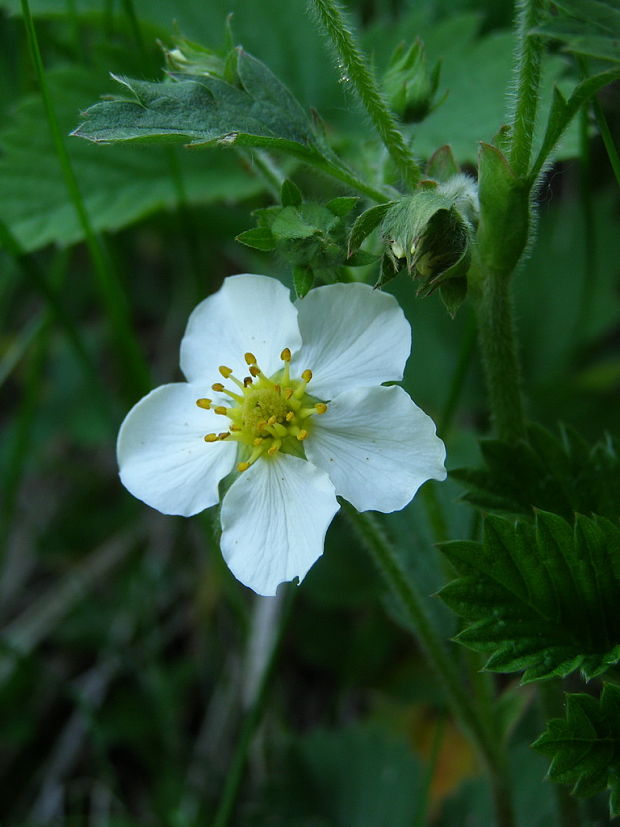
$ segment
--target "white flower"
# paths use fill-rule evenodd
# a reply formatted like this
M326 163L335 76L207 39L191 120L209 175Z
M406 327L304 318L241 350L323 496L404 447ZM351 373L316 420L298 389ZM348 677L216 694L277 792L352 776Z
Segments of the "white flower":
M426 479L445 479L445 450L432 421L399 386L384 387L381 383L401 379L411 344L411 329L394 297L361 284L336 284L312 290L304 299L292 304L288 290L274 278L248 274L227 278L219 291L199 304L191 315L181 346L181 368L188 382L157 387L133 407L120 428L117 449L121 481L133 495L163 513L190 516L218 503L218 484L233 471L237 476L221 502L222 552L235 577L261 595L273 595L281 582L303 577L322 552L326 530L339 507L336 494L348 499L356 509L388 512L403 509Z

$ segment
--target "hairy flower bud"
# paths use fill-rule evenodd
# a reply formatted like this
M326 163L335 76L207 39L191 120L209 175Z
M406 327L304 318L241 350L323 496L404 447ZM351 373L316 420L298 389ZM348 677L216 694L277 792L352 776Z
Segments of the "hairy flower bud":
M383 87L392 110L405 122L418 122L423 120L431 110L439 80L440 66L438 62L429 72L424 45L418 37L408 49L403 42L396 48L383 78Z
M448 280L464 279L470 266L471 254L471 244L478 217L478 202L475 182L463 174L459 174L440 184L434 184L398 202L388 210L382 224L387 254L392 261L395 270L400 269L402 259L413 277L421 280L420 293L426 296Z

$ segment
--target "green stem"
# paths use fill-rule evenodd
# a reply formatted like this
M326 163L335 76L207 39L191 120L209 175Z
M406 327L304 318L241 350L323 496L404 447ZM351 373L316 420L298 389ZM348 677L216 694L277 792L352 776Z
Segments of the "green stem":
M508 827L514 824L505 760L499 739L484 724L471 701L470 695L434 627L423 604L422 598L411 579L407 576L397 555L376 519L368 513L359 513L345 503L344 511L390 589L401 605L444 691L448 703L453 713L470 735L488 771L492 785L498 825Z
M311 160L305 159L311 165L365 195L378 203L383 203L392 200L393 196L368 184L359 178L349 170L321 156Z
M512 129L510 164L516 175L524 178L528 172L539 94L543 40L528 33L541 21L546 0L518 0L516 71L516 99L511 123Z
M60 129L49 91L36 33L29 7L28 0L21 0L22 12L29 46L53 143L69 196L75 210L89 250L103 304L109 319L112 334L119 351L119 360L132 386L133 394L147 391L150 386L149 371L131 327L126 299L123 289L102 247L93 230Z
M377 84L368 67L366 60L356 42L353 34L346 24L340 9L334 0L311 0L318 17L334 47L342 67L343 73L353 84L380 137L406 183L413 189L421 178L420 169L414 160L402 134L380 93Z
M227 827L230 821L238 791L241 784L248 754L254 735L262 717L272 676L279 652L283 632L286 627L293 604L295 593L294 588L288 588L285 594L280 618L277 633L254 700L249 708L236 744L234 754L218 804L217 810L211 827Z
M515 329L510 291L510 279L501 274L486 272L478 283L477 308L479 340L481 349L492 418L499 438L509 441L517 441L525 436L525 431L521 384L520 366L517 354Z

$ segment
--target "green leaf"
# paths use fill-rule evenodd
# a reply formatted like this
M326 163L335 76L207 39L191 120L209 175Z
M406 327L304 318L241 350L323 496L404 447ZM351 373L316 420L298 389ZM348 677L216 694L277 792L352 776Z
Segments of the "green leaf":
M281 189L281 202L283 206L299 206L302 202L303 199L301 191L297 185L291 180L287 178L283 181Z
M344 217L348 215L357 205L360 199L356 197L341 196L333 199L327 202L326 206L335 216Z
M245 199L261 191L263 186L258 179L248 176L237 159L218 149L208 164L196 154L183 152L176 159L170 156L171 150L155 147L140 151L118 146L102 150L84 142L67 139L67 147L83 198L95 231L117 230L157 210L174 208L180 199L171 166L173 162L178 170L188 202L192 204L208 204L223 200L230 202ZM0 216L24 249L30 252L50 243L71 244L83 239L83 232L67 193L48 130L40 98L34 95L25 98L0 133ZM48 72L48 82L61 129L68 133L78 111L97 94L103 83L102 75L84 71L77 73L71 68Z
M316 135L310 120L288 89L259 61L239 48L236 69L242 89L214 76L173 74L165 82L150 82L112 76L125 87L129 94L108 99L87 109L85 121L73 131L74 135L96 142L186 142L190 146L207 146L215 144L264 147L286 151L294 155L305 157L319 154Z
M542 145L530 174L530 180L533 184L544 164L567 127L579 110L598 90L620 78L620 69L613 69L592 76L582 81L573 91L570 97L567 101L559 89L554 88L553 100Z
M374 206L366 210L355 220L349 236L348 247L349 255L357 251L367 236L381 223L387 212L396 202L391 201L386 203Z
M574 431L565 428L561 430L559 438L541 426L533 424L528 427L527 439L514 444L497 440L483 440L480 445L485 465L482 469L456 469L450 474L469 489L464 499L488 511L529 516L533 507L553 512L571 521L575 512L588 514L595 513L614 520L620 515L620 444L617 439L610 437L591 446Z
M237 241L249 247L263 251L271 251L275 249L277 245L271 230L263 227L257 227L240 233L236 238Z
M605 2L601 0L563 0L554 4L560 13L549 17L545 23L533 30L533 33L561 41L564 51L604 61L620 62L620 10L614 2Z
M525 670L522 683L566 675L578 668L587 679L597 676L620 659L620 621L617 610L620 599L620 527L606 520L578 516L573 527L557 515L539 511L534 526L497 517L486 519L483 543L458 541L445 543L439 546L461 576L443 588L439 594L451 609L465 618L468 625L456 638L470 648L489 654L486 669L501 672Z
M312 271L309 267L298 266L293 268L293 283L296 294L298 298L303 299L314 285L314 275Z
M548 722L545 732L531 745L540 752L551 758L549 777L553 781L571 786L573 796L588 797L609 788L610 792L610 814L613 819L620 814L620 688L605 683L599 700L587 694L566 694L566 719L553 719Z

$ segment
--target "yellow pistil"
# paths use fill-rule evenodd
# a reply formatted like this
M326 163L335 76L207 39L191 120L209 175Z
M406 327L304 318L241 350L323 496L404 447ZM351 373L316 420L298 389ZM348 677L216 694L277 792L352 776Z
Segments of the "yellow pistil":
M313 375L311 369L306 369L296 376L291 376L290 369L292 358L291 350L286 347L280 353L282 368L269 378L263 373L255 355L249 351L243 355L250 375L240 380L234 375L233 370L225 365L220 365L218 369L222 377L240 390L232 391L219 381L210 386L215 392L226 395L230 400L229 405L215 404L209 399L201 398L196 401L197 406L229 418L229 431L207 434L203 439L209 443L227 440L239 443L238 472L244 472L260 458L269 459L281 452L303 457L305 453L301 444L312 434L312 417L325 413L327 404L308 395L307 386Z

